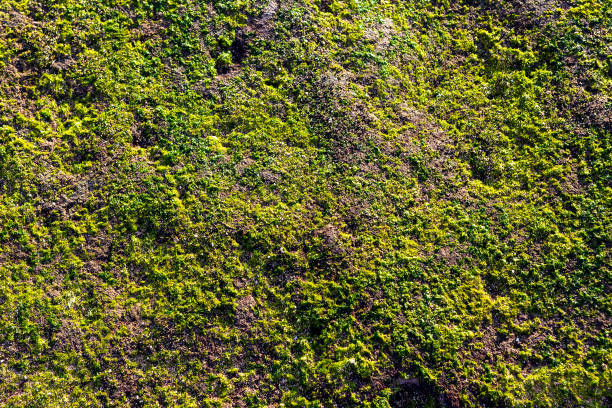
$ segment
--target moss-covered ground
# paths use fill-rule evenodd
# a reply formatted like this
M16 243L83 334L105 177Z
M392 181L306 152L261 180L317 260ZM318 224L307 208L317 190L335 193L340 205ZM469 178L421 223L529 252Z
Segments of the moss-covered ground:
M612 101L612 3L608 0L391 1L385 0L0 0L0 407L610 407L612 395Z

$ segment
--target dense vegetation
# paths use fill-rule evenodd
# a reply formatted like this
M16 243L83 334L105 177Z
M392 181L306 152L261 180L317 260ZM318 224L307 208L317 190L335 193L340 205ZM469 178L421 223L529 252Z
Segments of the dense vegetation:
M612 137L612 3L608 0L393 1L371 0L0 0L0 405L8 407L423 407L608 407L612 397Z

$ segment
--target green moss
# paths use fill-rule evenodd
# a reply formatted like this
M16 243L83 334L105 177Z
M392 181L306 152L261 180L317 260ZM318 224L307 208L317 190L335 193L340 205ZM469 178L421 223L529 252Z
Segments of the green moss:
M0 345L0 406L279 406L314 407L353 406L606 406L610 384L610 267L612 188L610 122L610 7L607 1L587 0L568 5L557 2L339 1L24 1L0 0Z

